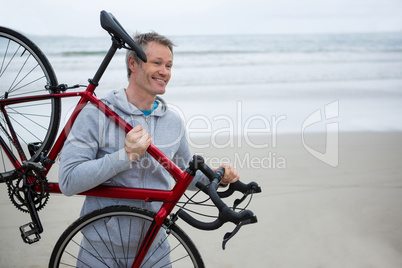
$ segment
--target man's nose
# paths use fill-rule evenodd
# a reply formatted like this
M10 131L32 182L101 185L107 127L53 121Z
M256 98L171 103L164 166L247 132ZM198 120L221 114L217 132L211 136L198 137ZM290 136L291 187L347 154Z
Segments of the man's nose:
M165 66L161 66L159 69L159 74L162 75L167 76L170 72L170 70Z

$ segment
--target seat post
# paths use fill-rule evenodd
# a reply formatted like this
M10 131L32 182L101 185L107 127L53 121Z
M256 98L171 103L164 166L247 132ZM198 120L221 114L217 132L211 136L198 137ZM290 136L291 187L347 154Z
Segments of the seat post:
M101 78L112 59L117 50L117 49L121 48L121 45L119 41L114 38L112 38L113 42L105 57L102 62L95 74L93 78L88 80L90 84L91 84L95 87L97 87Z

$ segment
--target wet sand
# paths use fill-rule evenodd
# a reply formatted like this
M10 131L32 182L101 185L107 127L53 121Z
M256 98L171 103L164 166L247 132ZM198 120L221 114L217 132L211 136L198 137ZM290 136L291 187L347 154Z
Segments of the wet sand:
M227 158L235 163L241 174L244 181L258 181L264 192L254 196L249 208L255 212L259 220L257 224L244 226L236 236L228 242L225 252L221 248L221 242L224 234L233 230L234 225L227 224L217 231L208 232L196 230L182 222L178 224L188 232L201 252L207 267L379 267L402 267L402 150L402 133L373 132L369 133L339 133L339 162L336 168L324 163L309 153L303 145L299 134L277 135L275 143L270 138L268 147L259 149L249 145L243 139L242 144L234 143L234 147L193 149L194 153L202 154L212 165ZM39 243L31 245L23 244L17 227L30 221L28 214L17 211L8 199L6 185L0 186L0 208L2 212L0 234L0 267L46 267L54 244L66 227L79 216L83 197L65 197L61 195L51 195L49 202L40 214L45 230ZM315 150L325 152L325 134L312 134L305 137L306 144ZM252 141L254 145L264 144L268 141L260 137ZM206 143L200 140L192 145Z

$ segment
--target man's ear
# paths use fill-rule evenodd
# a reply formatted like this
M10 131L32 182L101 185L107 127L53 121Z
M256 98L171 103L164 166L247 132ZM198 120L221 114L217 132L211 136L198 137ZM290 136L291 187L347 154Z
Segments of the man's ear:
M136 66L137 68L138 64L135 60L134 57L130 56L129 55L128 64L129 62L129 67L132 73L133 71L134 73Z

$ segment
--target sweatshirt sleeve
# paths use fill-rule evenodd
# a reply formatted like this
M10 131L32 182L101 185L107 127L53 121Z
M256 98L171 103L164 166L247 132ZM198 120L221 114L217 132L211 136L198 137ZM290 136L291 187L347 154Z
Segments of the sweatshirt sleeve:
M103 183L119 173L128 169L132 166L124 149L124 147L114 152L97 159L97 155L102 131L105 125L106 118L96 109L92 109L87 105L81 112L77 118L63 147L61 154L61 159L59 171L59 185L62 192L68 196L74 195L91 189Z

